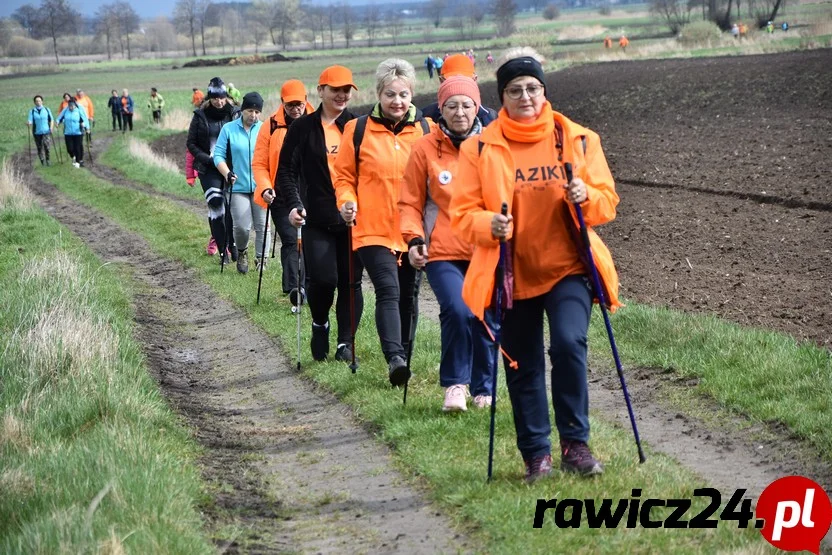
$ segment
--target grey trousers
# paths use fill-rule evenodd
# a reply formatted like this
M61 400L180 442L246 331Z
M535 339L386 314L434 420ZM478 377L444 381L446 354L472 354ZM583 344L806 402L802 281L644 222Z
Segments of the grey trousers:
M230 201L233 224L233 232L236 245L239 251L245 250L248 246L252 225L256 234L255 245L255 256L259 258L262 254L263 240L267 212L254 202L252 193L232 193ZM271 228L266 241L267 250L271 243Z

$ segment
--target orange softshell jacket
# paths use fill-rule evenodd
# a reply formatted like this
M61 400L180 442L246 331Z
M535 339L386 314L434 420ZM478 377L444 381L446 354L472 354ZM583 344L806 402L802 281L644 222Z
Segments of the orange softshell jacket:
M192 99L192 104L195 108L199 108L204 99L204 93L200 90L198 90L193 92Z
M275 177L277 172L279 156L288 128L285 121L285 113L282 103L277 109L261 126L259 130L252 162L253 173L256 186L254 194L254 201L265 210L268 206L261 196L266 189L275 189ZM305 114L313 112L314 108L307 102Z
M496 267L499 259L499 241L491 234L491 221L494 215L499 213L503 202L507 202L510 214L514 195L515 167L514 159L502 131L501 120L507 117L503 109L497 119L485 128L480 138L468 139L461 147L459 169L459 184L452 199L450 210L452 228L461 238L474 244L475 250L464 280L462 296L465 303L478 318L483 319L486 308L492 303ZM571 162L575 177L580 177L587 185L588 198L581 205L587 227L605 223L615 218L615 207L618 202L613 180L596 133L573 122L561 114L553 112L554 121L563 128L563 163ZM618 278L609 250L590 227L588 231L594 259L599 275L611 297L606 300L612 312L621 305L618 299ZM538 256L549 256L546 238L541 236ZM523 221L514 221L517 231L522 229ZM570 207L574 225L578 225L574 210Z
M336 174L334 185L338 210L349 201L356 202L358 206L357 222L353 230L353 250L366 246L381 246L404 253L406 245L402 237L399 218L398 203L402 179L412 146L423 134L419 121L406 125L397 135L370 116L368 120L359 155L359 168L356 168L355 151L353 140L357 119L349 121L345 127L335 165Z
M91 98L86 94L82 97L77 99L76 102L78 105L83 107L85 111L88 118L94 119L94 107Z
M449 209L453 191L459 184L458 166L459 162L459 151L437 124L429 134L419 139L413 146L402 182L401 195L398 206L400 215L402 236L406 243L417 237L425 239L429 249L428 253L431 261L448 260L470 260L474 249L473 245L464 241L451 231Z

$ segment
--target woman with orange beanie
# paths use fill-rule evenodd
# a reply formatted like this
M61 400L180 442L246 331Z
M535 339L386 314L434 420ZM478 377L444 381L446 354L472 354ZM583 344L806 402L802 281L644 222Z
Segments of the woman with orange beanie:
M482 408L491 405L492 367L491 342L483 325L477 321L462 299L462 284L474 247L456 236L451 230L449 211L451 197L458 184L459 147L465 139L481 134L483 125L477 115L481 102L477 83L470 77L460 75L446 78L438 89L438 109L441 114L432 132L415 142L405 171L399 203L402 237L408 242L410 263L416 269L425 269L428 280L440 305L441 341L440 385L445 388L443 412L467 411L467 398L473 394L475 406Z
M593 295L587 268L582 261L573 203L579 203L588 226L612 221L619 198L597 134L554 111L545 96L546 86L541 57L531 48L511 48L496 69L498 94L504 108L479 138L464 142L460 154L459 183L451 202L451 228L476 247L463 286L463 298L473 313L481 319L495 297L495 287L502 287L505 306L502 334L507 383L514 417L518 448L525 462L527 482L550 475L552 467L544 339L544 313L549 323L552 397L560 443L560 469L588 476L604 472L587 445L589 434L587 370L587 338ZM609 251L591 229L590 242L611 310L618 306L617 277ZM506 240L505 280L495 285L495 271L500 259L500 239ZM574 178L568 183L564 167L568 162L574 169ZM508 216L500 215L502 203L508 204Z
M404 386L411 376L406 360L407 346L403 340L410 337L411 318L414 308L411 295L416 274L404 254L407 249L401 234L397 207L401 182L413 142L429 133L431 124L412 103L416 78L413 66L405 60L390 58L380 63L376 72L378 102L369 115L349 122L345 128L340 151L335 163L335 188L337 205L344 220L349 224L356 222L352 230L353 244L374 286L376 295L376 324L383 352L388 365L388 378L393 386ZM357 126L362 121L366 125L358 156L353 143ZM356 218L360 206L363 214Z

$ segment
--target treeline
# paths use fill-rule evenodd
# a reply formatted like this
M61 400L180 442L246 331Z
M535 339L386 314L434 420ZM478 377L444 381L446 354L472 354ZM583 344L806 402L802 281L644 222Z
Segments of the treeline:
M39 4L27 4L16 10L10 18L0 19L0 55L14 57L38 57L50 52L58 65L65 55L103 55L128 59L147 52L186 51L193 56L206 55L209 51L233 54L253 46L255 52L270 44L285 50L298 43L317 48L362 45L372 46L380 41L396 44L405 36L428 42L434 36L464 39L482 35L484 28L499 36L508 36L515 31L515 17L520 9L541 10L546 3L541 0L493 0L486 2L475 0L430 0L422 2L352 6L343 0L324 5L298 0L255 0L251 2L215 2L211 0L176 0L172 16L142 20L127 0L117 0L100 7L92 18L83 18L69 0L41 0Z

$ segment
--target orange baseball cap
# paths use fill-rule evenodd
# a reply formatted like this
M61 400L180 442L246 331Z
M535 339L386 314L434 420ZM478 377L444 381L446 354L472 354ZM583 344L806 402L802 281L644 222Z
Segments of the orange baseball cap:
M445 59L441 69L442 77L448 77L456 75L460 75L473 78L475 72L475 68L473 63L467 55L461 54L454 54Z
M300 102L305 102L307 99L307 95L305 86L302 81L295 79L291 79L282 84L280 95L283 103Z
M337 88L337 87L350 86L357 90L357 86L353 82L353 78L351 70L343 66L337 65L333 65L324 69L320 76L318 84L319 86L326 85Z

